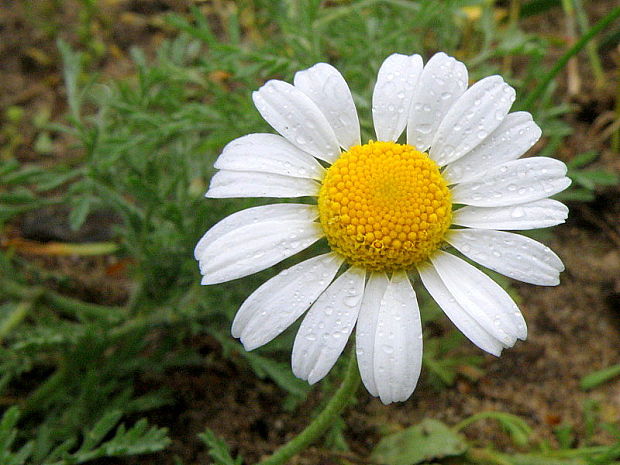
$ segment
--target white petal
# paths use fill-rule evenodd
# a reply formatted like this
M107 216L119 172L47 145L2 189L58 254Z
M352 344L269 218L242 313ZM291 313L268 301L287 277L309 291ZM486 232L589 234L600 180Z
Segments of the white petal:
M406 125L412 98L423 67L422 58L418 55L409 56L398 54L392 54L384 61L379 70L372 98L372 112L374 125L378 141L396 141L403 131Z
M277 336L292 324L318 297L332 281L342 263L343 259L333 253L328 253L302 262L280 273L263 284L247 298L238 311L232 324L232 336L240 338L246 350L252 350L265 344Z
M352 267L335 280L310 308L301 325L295 339L292 355L292 368L295 375L313 384L323 378L334 365L345 346L357 319L364 292L365 272L358 268Z
M319 224L313 222L317 212L316 206L288 204L281 204L250 208L231 215L223 220L206 233L196 246L195 256L199 263L203 276L202 284L214 284L242 277L267 268L304 249L322 237L323 234Z
M540 138L542 131L527 112L515 112L507 115L503 122L479 145L466 155L447 166L442 175L452 184L474 180L482 176L486 170L495 166L518 158L530 149Z
M430 146L435 132L451 106L466 91L468 84L468 72L464 64L440 51L432 57L424 67L412 100L407 127L407 143L414 146L421 151L427 150Z
M430 264L427 263L418 267L418 271L425 287L433 298L459 330L479 348L496 356L500 356L504 345L483 328L480 324L465 311L461 305L456 301L435 270Z
M533 157L511 161L489 169L479 180L458 184L451 189L453 202L484 207L495 207L522 204L551 196L563 190L570 185L570 179L566 177L567 167L562 161L545 157Z
M236 139L226 145L222 153L215 162L214 167L221 170L265 172L302 178L310 178L319 180L323 178L325 170L314 157L300 150L281 136L273 134L256 133L247 135Z
M235 230L250 224L256 224L262 221L302 221L313 222L319 215L318 208L314 205L286 203L260 206L245 209L232 214L217 223L201 238L196 247L194 255L197 260L201 259L204 249L211 243L223 236Z
M558 256L548 247L530 238L508 232L479 229L453 229L446 236L446 240L464 255L484 266L514 279L533 284L550 286L559 284L559 273L565 269Z
M308 96L292 85L282 81L270 80L252 95L256 107L262 116L272 127L300 149L320 159L333 163L340 153L337 140L333 130L322 112Z
M398 272L393 274L392 279L387 287L380 305L375 338L374 361L375 382L381 401L385 404L407 400L415 389L421 370L423 348L421 323L419 309L415 293L405 272Z
M356 351L359 370L363 383L371 395L375 396L379 395L376 385L375 378L374 352L375 348L376 331L381 302L383 298L389 281L385 273L372 273L364 291L364 295L356 327Z
M317 106L322 112L332 128L340 145L346 149L360 144L360 127L358 117L352 96L348 86L342 75L331 65L324 63L318 63L310 68L296 73L294 79L294 85L306 94Z
M272 197L279 198L309 196L318 196L320 185L316 180L263 172L249 171L237 171L219 170L211 179L209 190L205 195L210 198L255 197Z
M433 266L450 292L467 313L506 347L512 346L516 338L525 339L527 335L527 330L525 322L518 308L510 296L501 287L485 274L463 260L446 252L438 251L431 259Z
M489 76L472 85L451 107L437 129L430 148L430 156L441 166L451 163L467 153L483 141L503 121L515 99L515 90L504 82L500 76Z
M466 206L453 212L452 223L457 225L483 229L524 230L548 227L563 223L568 216L568 208L562 203L552 199L544 199L519 205L500 207L480 207Z

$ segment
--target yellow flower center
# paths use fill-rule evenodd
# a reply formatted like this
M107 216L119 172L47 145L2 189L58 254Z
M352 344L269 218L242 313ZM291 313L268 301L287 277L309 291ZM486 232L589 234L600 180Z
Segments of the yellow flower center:
M440 245L451 222L451 201L450 192L435 162L412 146L388 142L371 142L367 144L352 147L346 152L328 169L320 190L318 202L320 222L331 248L344 257L348 263L373 271L391 271L404 270L428 258Z

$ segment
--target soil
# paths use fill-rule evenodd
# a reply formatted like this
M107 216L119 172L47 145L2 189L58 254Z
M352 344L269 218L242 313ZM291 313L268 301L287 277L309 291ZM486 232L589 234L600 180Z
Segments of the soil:
M593 203L568 204L572 212L566 224L556 228L546 241L561 257L567 267L560 286L547 288L515 283L529 328L529 338L497 358L485 354L481 376L474 380L462 373L453 387L436 391L423 376L414 396L405 404L384 406L361 389L357 404L345 414L346 435L351 451L340 455L318 445L310 448L292 464L368 463L366 459L383 432L400 430L428 416L453 424L472 414L487 410L498 410L522 416L533 429L536 440L556 441L552 430L563 424L573 425L578 435L584 430L583 403L587 398L599 401L602 421L616 421L620 416L620 379L616 378L587 393L579 388L579 380L586 374L620 362L620 212L617 186L599 190ZM101 464L173 464L173 456L178 455L186 464L210 462L206 450L195 435L209 427L230 444L234 453L242 453L247 463L253 463L302 430L321 401L321 389L315 389L295 413L287 412L281 406L282 390L221 357L220 345L208 335L188 341L206 354L204 366L169 373L156 381L175 390L179 402L171 409L152 412L153 423L169 427L174 441L166 453L120 461L105 460ZM24 116L17 125L15 138L2 131L0 145L14 144L14 152L21 160L49 164L75 155L66 140L53 140L53 150L45 156L32 149L40 131L32 120L45 111L51 120L60 119L66 110L58 53L51 37L59 36L76 45L75 28L61 26L78 23L76 1L58 2L61 11L54 11L54 1L30 1L0 3L0 69L4 80L0 90L0 108L18 105L24 109ZM151 52L169 32L162 27L161 15L169 11L186 12L190 1L102 0L103 13L93 22L91 33L107 47L94 65L107 77L127 76L132 72L127 55L130 46L140 46ZM613 63L620 63L620 51L608 49L603 54L608 83L602 88L594 88L585 56L580 56L577 67L583 80L580 94L570 97L577 110L565 119L575 128L572 136L555 155L566 162L585 150L599 150L601 154L594 167L620 173L620 157L610 149L609 121L613 116L618 75ZM124 281L108 271L118 264L112 259L38 259L37 264L64 273L75 281L75 295L106 304L122 301L125 295L105 292ZM507 435L493 422L478 422L465 430L470 439L505 450L514 448ZM526 21L527 30L556 38L564 23L560 12ZM40 231L31 234L26 220L1 234L42 240ZM611 8L615 1L588 2L592 22ZM481 351L466 343L458 354L480 355ZM438 331L451 331L450 323L445 318ZM608 444L612 439L601 433L595 440Z

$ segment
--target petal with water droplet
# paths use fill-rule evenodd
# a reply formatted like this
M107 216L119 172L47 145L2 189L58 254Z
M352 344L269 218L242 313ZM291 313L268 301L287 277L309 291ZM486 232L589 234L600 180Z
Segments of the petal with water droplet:
M289 197L318 196L320 187L319 183L312 179L303 178L265 172L220 170L211 179L209 189L205 196L209 198L264 197L285 198Z
M334 365L344 348L356 322L363 297L365 280L365 271L355 267L351 267L333 282L311 307L304 318L296 336L292 353L292 366L293 372L296 376L313 384L323 378Z
M515 91L499 76L489 76L472 85L451 107L437 129L428 154L441 166L451 163L460 158L482 142L493 131L501 124L515 99Z
M475 180L482 177L487 169L518 158L530 149L539 139L542 132L529 113L525 112L515 112L507 115L503 122L479 145L462 157L449 164L444 171L443 174L450 184Z
M375 376L374 355L376 340L376 330L380 307L386 289L389 281L385 273L372 273L364 291L364 296L356 327L356 347L358 366L363 383L371 395L375 396L379 395L376 387Z
M566 177L567 167L562 161L545 157L533 157L510 161L487 170L481 179L459 184L451 188L452 202L483 207L496 207L522 204L548 197L561 191L570 185L571 181Z
M478 229L452 229L446 236L446 240L459 251L472 260L490 269L514 279L533 284L551 286L559 284L559 273L565 269L558 256L548 247L530 238L509 232Z
M239 309L232 324L232 336L240 338L246 350L252 350L269 342L291 325L313 303L332 281L343 261L342 258L333 253L328 253L304 261L280 273L263 284L246 299Z
M468 314L452 295L441 279L434 268L428 262L418 267L418 271L425 287L443 311L461 332L477 346L481 349L496 356L500 356L502 351L505 346L497 339L487 331L473 318Z
M524 340L527 336L527 328L522 315L517 306L509 295L501 287L485 274L463 260L446 252L438 251L431 258L432 264L443 282L460 306L487 331L507 347L513 346L516 338Z
M294 79L294 85L308 96L317 106L330 124L342 148L347 149L354 145L360 144L360 129L358 117L350 90L342 75L331 65L324 63L318 63L310 68L296 73Z
M289 203L282 203L248 208L231 214L214 225L210 229L199 241L195 249L195 258L199 261L205 247L219 238L235 230L250 224L255 224L265 221L280 221L284 222L293 221L303 221L312 222L318 218L319 214L318 209L316 205Z
M429 60L423 69L411 103L407 126L407 143L414 146L421 151L427 150L430 146L436 130L450 108L454 103L465 91L468 85L468 74L467 69L463 63L439 51Z
M255 105L262 116L273 128L300 149L322 160L332 163L337 159L340 154L339 144L332 128L322 112L306 94L292 85L282 81L270 80L257 91L252 94Z
M383 63L379 70L376 84L373 91L372 102L372 114L377 140L382 141L396 141L403 131L407 123L408 115L412 97L423 67L422 58L418 55L407 56L400 54L391 54Z
M563 223L568 216L568 208L562 203L552 199L543 199L536 201L513 206L491 207L482 207L466 206L453 212L452 220L453 224L467 227L485 229L514 230L525 230L549 227Z
M273 134L254 133L238 138L227 144L213 166L222 170L264 172L302 178L310 178L319 180L323 178L325 170L315 158L296 147L281 136Z
M312 221L319 215L316 206L296 204L277 204L246 209L228 216L211 228L199 241L194 252L203 276L202 284L214 284L242 277L267 268L304 249L322 237L323 233L319 224Z
M374 376L377 389L381 401L385 404L407 400L414 390L420 375L423 347L421 323L419 309L416 296L406 272L394 272L385 292L379 310L376 328L374 356Z

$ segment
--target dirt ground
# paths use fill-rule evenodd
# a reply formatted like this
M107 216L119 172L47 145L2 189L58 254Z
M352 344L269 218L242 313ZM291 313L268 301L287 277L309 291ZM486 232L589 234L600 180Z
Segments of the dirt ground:
M403 428L429 416L452 423L482 410L500 410L524 417L540 439L554 441L553 428L566 423L574 425L577 432L583 430L583 401L590 397L600 402L602 419L610 421L620 418L620 379L613 380L587 393L578 388L580 378L595 370L620 362L620 207L618 186L599 191L592 204L572 204L568 223L556 228L548 244L561 256L567 268L558 287L546 288L516 283L529 330L529 339L504 352L500 359L485 355L482 376L474 382L460 375L454 388L434 390L423 379L413 397L405 405L384 406L361 389L357 404L346 413L347 435L352 452L342 455L353 463L363 463L382 431ZM174 453L188 463L208 463L208 455L196 435L208 426L224 439L251 464L300 431L321 399L317 388L293 415L280 407L281 392L273 383L259 381L253 373L240 370L238 365L219 357L220 345L208 336L191 341L206 354L204 367L175 372L158 381L177 392L178 405L152 414L154 424L169 427L174 441L168 452L153 457L128 459L122 463L171 465ZM48 112L52 120L62 116L66 108L57 52L50 35L59 34L75 44L76 35L40 27L52 12L44 9L53 2L24 1L0 3L0 71L4 79L0 91L0 108L18 105L25 109L14 151L21 160L54 163L54 157L72 157L63 140L54 140L55 150L49 155L40 155L32 149L38 131L31 121L38 113ZM93 27L94 34L109 47L95 64L105 76L123 76L131 73L126 51L131 44L152 50L167 34L157 17L168 11L185 11L188 1L103 1L110 22ZM579 153L593 149L602 151L596 167L620 173L620 162L600 128L603 121L614 108L614 63L620 62L620 52L612 50L605 55L605 68L612 82L602 90L593 90L586 62L579 61L583 82L582 92L573 99L577 111L566 119L575 129L573 135L556 156L566 162ZM113 288L105 271L111 259L69 260L62 262L49 262L47 266L59 266L75 279L76 293L107 304L123 300L123 293L111 297L105 290ZM469 438L508 450L512 447L506 434L493 423L483 421L466 429ZM336 463L339 457L315 445L297 459L299 464ZM60 15L54 14L52 24L79 21L69 0ZM544 33L562 24L561 17L551 16L540 23L526 25ZM600 1L592 14L595 20L614 1ZM461 353L480 355L479 350L467 343ZM0 146L9 143L9 136L3 131ZM24 235L17 226L11 234ZM448 330L450 324L445 318L442 328ZM611 440L601 435L601 443Z

